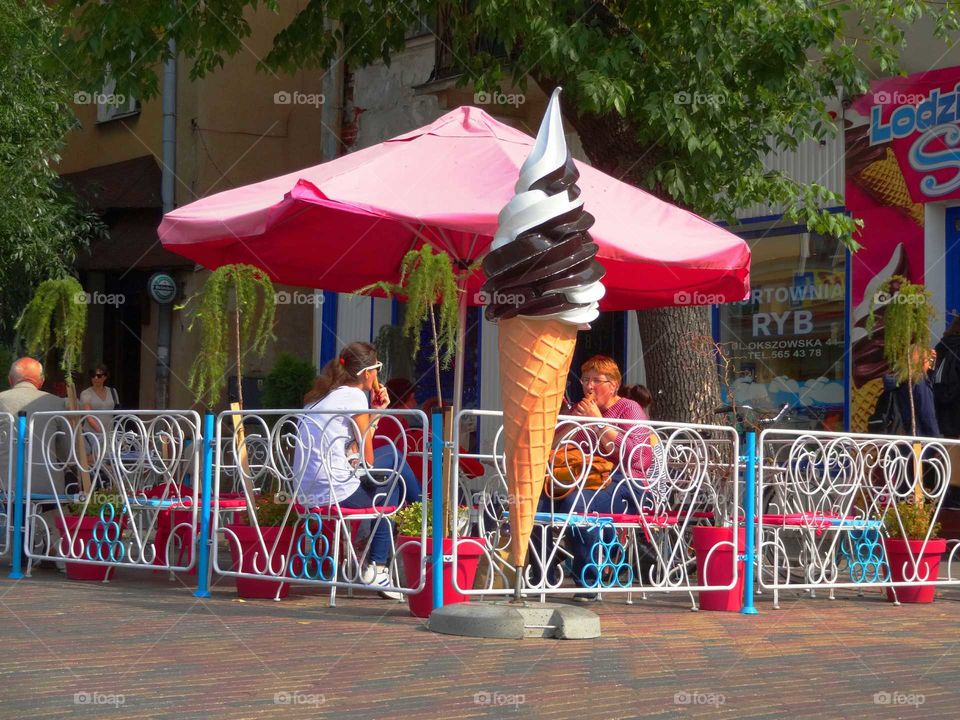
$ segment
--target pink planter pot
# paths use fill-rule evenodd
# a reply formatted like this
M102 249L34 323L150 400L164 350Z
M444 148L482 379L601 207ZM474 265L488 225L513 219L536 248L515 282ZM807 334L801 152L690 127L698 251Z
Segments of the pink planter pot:
M723 542L733 543L733 527L693 526L693 545L696 558L698 585L727 585L733 581L733 545L726 545L718 548L711 553L711 549ZM739 612L743 601L744 561L737 563L738 580L730 590L704 591L699 592L700 608L704 610ZM737 529L740 552L745 546L745 528L741 527ZM709 554L709 567L705 566Z
M909 581L915 577L933 581L938 579L938 573L941 556L946 550L946 540L938 538L928 540L924 549L922 540L909 540L884 538L884 546L893 582ZM936 587L932 585L911 587L898 587L894 598L894 588L886 588L888 600L893 603L897 599L903 603L931 603L934 599ZM912 577L904 578L905 574ZM916 573L913 572L916 563Z
M253 573L267 569L267 559L256 528L248 525L233 524L226 527L236 536L236 541L228 534L233 562L232 569L239 572ZM285 598L289 592L290 583L273 580L235 577L238 596L247 599L266 599ZM260 527L267 552L271 551L276 543L271 570L277 570L281 554L288 563L292 551L291 546L294 528L290 527ZM240 555L242 548L242 566ZM280 539L276 542L278 535Z
M479 561L484 552L485 542L482 538L461 538L458 548L456 571L457 583L461 588L468 589L473 587ZM404 576L404 587L413 588L420 586L420 537L400 535L397 540ZM429 617L433 609L433 567L430 559L432 551L432 538L426 538L426 553L427 559L423 589L419 592L407 595L408 604L412 615L423 618ZM455 589L453 581L453 568L451 563L445 563L443 570L443 593L444 605L466 602L471 598ZM450 556L453 552L453 542L451 538L443 538L443 553ZM464 540L472 541L465 544Z
M94 543L94 533L96 525L101 521L99 516L66 516L62 518L58 515L55 519L58 528L64 541L72 542L74 554L87 558L86 550ZM111 576L114 567L76 562L65 560L66 576L70 580L103 582ZM127 520L126 515L122 515L119 520L120 530L121 535L126 526ZM103 558L109 559L110 550L108 545L103 548ZM101 532L101 540L117 541L121 538L105 538ZM99 559L98 551L94 550L91 555L95 559Z

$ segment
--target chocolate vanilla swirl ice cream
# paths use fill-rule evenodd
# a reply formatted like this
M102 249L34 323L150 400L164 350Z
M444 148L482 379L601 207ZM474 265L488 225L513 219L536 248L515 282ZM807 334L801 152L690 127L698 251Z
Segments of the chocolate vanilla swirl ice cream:
M577 325L590 322L598 316L597 303L605 292L601 282L606 270L594 259L598 248L587 233L595 218L585 211L580 189L576 184L579 174L566 146L558 109L553 119L549 108L533 151L521 169L515 195L499 214L499 227L489 251L482 264L487 279L483 287L489 302L485 312L487 319L492 321L519 316L560 319ZM559 126L552 131L560 133L559 139L540 147L544 129L552 120ZM559 102L555 91L551 106Z

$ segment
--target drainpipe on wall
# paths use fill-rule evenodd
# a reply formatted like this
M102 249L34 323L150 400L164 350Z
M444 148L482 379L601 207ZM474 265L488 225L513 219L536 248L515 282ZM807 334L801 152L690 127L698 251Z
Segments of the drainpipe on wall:
M161 186L162 208L164 214L173 210L175 202L176 132L176 66L177 62L176 43L172 38L169 42L170 58L164 63L164 73L162 103L163 122L162 127L162 173ZM155 408L166 409L169 403L170 349L172 329L172 303L159 303L155 387Z

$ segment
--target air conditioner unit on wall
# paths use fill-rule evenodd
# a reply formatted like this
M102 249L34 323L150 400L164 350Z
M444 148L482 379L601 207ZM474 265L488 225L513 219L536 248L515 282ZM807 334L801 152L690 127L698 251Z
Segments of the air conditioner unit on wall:
M140 102L135 98L115 94L116 81L112 77L105 84L101 93L96 97L97 113L96 120L98 124L138 114L140 110Z

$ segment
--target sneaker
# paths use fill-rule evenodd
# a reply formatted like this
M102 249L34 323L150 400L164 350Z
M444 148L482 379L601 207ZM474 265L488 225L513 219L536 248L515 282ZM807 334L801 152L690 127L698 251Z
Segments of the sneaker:
M596 602L599 598L598 593L592 592L586 592L582 593L577 593L572 596L572 600L576 602L585 603Z
M393 585L388 568L373 564L368 566L367 570L373 569L373 578L372 582L367 582L365 578L365 583L379 587L387 588ZM398 601L403 599L403 594L395 591L381 590L378 594L384 598ZM364 575L366 579L367 574L365 569Z

